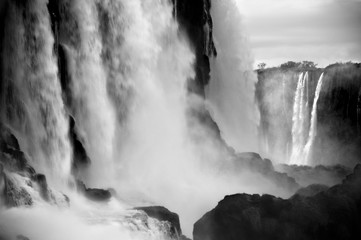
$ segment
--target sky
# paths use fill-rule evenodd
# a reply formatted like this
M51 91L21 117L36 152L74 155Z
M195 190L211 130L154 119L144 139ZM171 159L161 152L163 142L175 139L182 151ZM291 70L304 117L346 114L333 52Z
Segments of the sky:
M325 67L331 63L351 61L361 62L361 0L236 0L239 8L245 18L243 24L246 30L255 60L255 65L261 62L265 63L269 66L277 66L289 60L296 61L301 61L306 60L313 61L321 67Z

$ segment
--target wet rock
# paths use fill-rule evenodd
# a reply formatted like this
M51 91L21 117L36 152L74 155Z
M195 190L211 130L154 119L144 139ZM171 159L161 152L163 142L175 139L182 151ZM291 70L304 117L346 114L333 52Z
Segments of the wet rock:
M170 223L171 225L171 234L178 237L182 235L179 218L178 214L175 213L170 211L166 208L161 206L150 206L148 207L138 207L134 209L139 210L140 210L145 212L149 217L154 218L160 221L166 221Z
M6 176L5 177L5 186L4 190L5 204L9 207L30 206L33 204L33 201L30 194L22 187L16 185L11 179Z
M37 183L39 187L39 191L41 196L45 201L49 201L50 199L48 185L46 180L46 176L42 174L35 174L34 176L33 174L32 180Z
M76 125L74 118L70 116L69 120L70 122L70 128L69 133L71 142L73 146L73 172L75 176L79 175L82 170L86 169L90 165L91 161L87 154L85 149L76 132L76 128L75 123Z
M77 181L77 188L79 192L83 193L85 197L86 197L90 200L98 202L102 202L110 200L110 199L112 196L111 191L107 189L88 188L86 186L83 182L79 181Z
M346 177L342 184L336 186L312 196L306 197L297 194L291 198L286 200L269 195L261 195L238 194L227 196L219 202L215 209L207 213L198 221L194 225L194 229L193 234L194 240L232 240L245 239L249 240L256 239L277 239L281 240L292 239L318 239L322 240L343 239L360 239L361 235L361 188L361 164L354 169L354 173Z

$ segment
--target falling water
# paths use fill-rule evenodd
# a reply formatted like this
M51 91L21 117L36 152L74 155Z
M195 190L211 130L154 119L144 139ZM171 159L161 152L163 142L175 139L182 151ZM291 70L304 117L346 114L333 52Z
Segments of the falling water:
M300 117L302 110L301 111L302 101L302 97L304 78L304 74L300 73L295 94L293 109L292 126L292 153L290 162L294 164L297 162L297 158L299 157L300 149L300 134L302 126L302 122Z
M51 182L63 185L69 178L71 167L71 154L68 136L68 124L61 94L61 89L58 77L56 60L53 54L54 38L52 34L46 0L35 0L33 1L24 1L20 3L16 1L9 1L9 6L4 45L3 59L6 59L3 66L4 70L3 76L5 88L1 109L7 109L2 114L5 121L15 132L20 142L21 146L30 156L36 169L40 172L46 173Z
M293 122L292 129L292 150L290 164L299 164L303 162L303 150L306 143L307 138L307 134L309 126L309 119L308 115L309 109L307 95L308 77L308 73L304 74L302 72L299 76L295 97L293 111L292 124Z
M310 160L312 148L317 132L317 104L321 90L323 81L324 73L322 73L318 81L315 93L315 95L312 108L311 117L311 124L309 132L307 144L305 145L304 150L305 162L302 164L310 164L311 158Z
M219 172L220 166L231 163L233 154L221 152L225 147L212 135L207 127L200 124L190 124L190 106L197 108L205 99L187 92L187 81L195 78L194 65L194 53L179 29L172 13L173 7L168 0L59 0L60 12L59 23L59 45L65 53L70 99L66 109L76 120L76 131L92 161L82 180L90 187L110 187L116 190L121 201L132 205L161 204L180 214L186 234L191 234L192 225L204 212L214 206L223 196L237 192L268 192L281 195L287 192L266 178L245 169L241 174ZM70 173L71 157L68 136L68 121L61 95L57 66L53 54L54 39L51 32L46 0L26 1L28 6L22 10L11 4L13 11L10 15L12 32L8 40L10 61L6 64L7 76L12 93L11 114L21 114L9 119L22 119L19 123L15 122L11 125L23 138L24 151L30 153L42 148L44 157L38 161L36 153L30 155L45 174L52 172L42 167L47 165L46 160L57 166L54 171L60 178ZM256 79L249 56L245 53L246 45L239 26L240 14L233 1L214 1L212 6L215 22L215 31L219 49L219 60L212 59L212 77L208 97L226 140L240 150L256 150L258 114L254 102L254 86ZM16 217L27 220L31 216L36 219L49 220L46 229L56 226L62 239L104 239L103 233L107 233L106 239L163 239L160 222L154 224L144 232L138 228L145 225L143 216L126 217L128 205L118 208L108 204L109 215L103 217L98 205L92 205L68 189L72 207L65 218L57 218L58 213L49 213L47 209L35 208L28 211L16 210L7 212L2 215L12 223ZM35 221L28 228L25 223L18 226L25 227L32 239L45 239L51 233L38 231L43 226ZM96 221L94 225L84 222L84 217L78 212L88 212L86 219ZM72 231L61 231L61 226L72 227ZM124 228L131 218L137 222ZM71 224L66 223L68 218L77 219ZM22 11L31 15L28 21ZM120 210L126 212L121 216L116 215ZM234 34L227 37L224 31Z
M239 151L258 151L258 134L257 127L259 123L259 112L255 100L255 84L258 78L253 71L252 62L247 41L242 26L242 17L235 1L231 0L220 0L218 1L213 1L211 10L214 21L214 39L217 51L217 58L211 60L211 80L206 95L209 100L212 113L221 130L222 135L226 142Z

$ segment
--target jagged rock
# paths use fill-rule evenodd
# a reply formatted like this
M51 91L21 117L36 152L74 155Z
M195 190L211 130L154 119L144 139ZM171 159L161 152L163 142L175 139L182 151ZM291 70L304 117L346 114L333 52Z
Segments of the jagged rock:
M194 240L232 240L245 239L249 240L256 239L277 239L281 240L286 239L323 239L327 240L338 239L360 239L361 235L361 164L354 168L353 174L347 176L343 183L313 196L307 197L298 195L286 200L269 195L258 195L238 194L226 197L218 203L217 207L204 215L201 219L194 224L194 229L193 234Z
M98 202L109 201L112 196L111 192L109 189L105 190L106 189L87 188L85 184L83 182L79 181L77 181L77 188L79 192L83 193L85 197L86 197L90 200Z
M329 187L325 185L317 184L313 184L308 186L307 187L301 188L295 193L302 196L313 196L321 192L326 191Z
M150 206L148 207L138 207L134 209L139 210L140 210L145 212L148 216L156 219L160 221L166 221L170 223L171 225L171 234L178 237L182 235L179 218L178 214L175 213L170 211L166 208L161 206Z
M31 206L33 203L33 201L30 194L22 187L18 186L10 179L5 175L5 186L4 190L5 204L9 207L27 206Z

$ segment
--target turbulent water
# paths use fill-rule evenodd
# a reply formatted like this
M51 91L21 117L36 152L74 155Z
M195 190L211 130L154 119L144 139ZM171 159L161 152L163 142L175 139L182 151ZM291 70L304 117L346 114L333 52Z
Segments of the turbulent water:
M258 174L242 169L242 174L235 174L230 170L219 168L232 159L209 128L194 120L188 109L201 107L204 99L187 91L187 81L194 78L194 54L186 38L181 32L172 14L173 7L168 0L59 0L60 17L55 24L53 34L46 0L10 1L6 25L4 47L4 76L7 95L2 97L2 117L15 133L24 151L29 155L37 172L44 173L50 180L50 186L63 191L70 197L71 207L66 210L55 210L40 201L31 209L10 209L2 213L0 224L15 232L22 232L35 239L70 239L165 239L167 228L155 220L144 220L145 216L125 209L131 206L150 204L164 205L173 211L179 213L185 232L190 235L193 223L225 195L237 192L266 192L282 195L284 191ZM212 78L208 96L215 118L219 123L223 135L236 150L257 150L257 128L258 114L254 107L254 88L255 78L249 56L243 54L242 32L234 25L239 19L239 13L233 2L223 1L213 1L216 39L220 57L212 62ZM91 187L114 188L118 197L106 205L96 205L89 203L73 192L71 170L73 153L69 138L69 114L75 119L75 131L83 143L91 161L90 166L82 170L78 177ZM62 51L65 59L66 81L60 84L65 74L58 69L57 56ZM225 31L235 34L226 37Z

